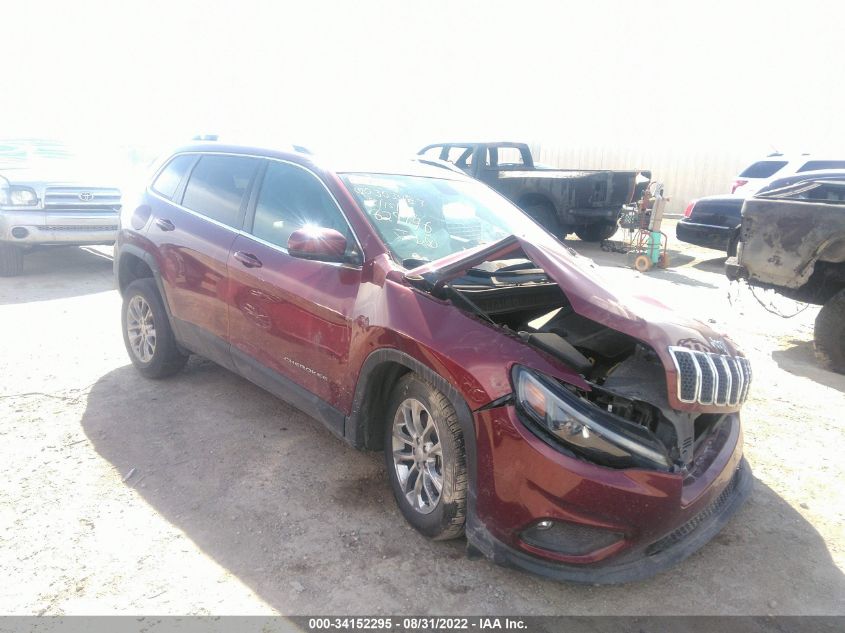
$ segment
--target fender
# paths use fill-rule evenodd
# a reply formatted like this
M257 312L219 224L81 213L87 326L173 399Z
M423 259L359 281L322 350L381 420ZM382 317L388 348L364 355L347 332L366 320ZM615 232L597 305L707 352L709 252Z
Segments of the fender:
M153 274L154 279L167 314L172 324L172 314L162 280L160 269L157 261L153 255L148 251L135 244L129 243L124 243L119 245L114 260L114 269L115 281L118 291L122 294L119 277L120 271L120 262L124 254L130 254L138 258L142 261L149 267Z
M447 397L456 411L464 441L468 480L467 497L467 520L469 525L470 517L475 517L477 469L476 448L476 435L472 412L461 394L445 379L431 368L406 353L390 348L374 350L361 366L350 413L346 418L344 426L345 440L357 448L377 449L381 438L381 432L372 433L376 427L379 431L384 427L374 424L380 415L385 415L386 398L368 398L367 396L373 386L377 388L394 383L378 368L393 367L395 372L392 377L395 381L402 374L412 371L430 383ZM405 370L396 372L396 364Z

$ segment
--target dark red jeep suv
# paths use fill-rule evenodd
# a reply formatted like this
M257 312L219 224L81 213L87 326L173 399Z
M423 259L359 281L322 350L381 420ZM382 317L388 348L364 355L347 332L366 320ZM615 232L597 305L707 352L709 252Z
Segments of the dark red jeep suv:
M327 164L305 154L252 147L200 144L181 148L161 163L140 199L123 210L114 267L123 301L122 331L131 360L144 377L161 378L181 371L189 354L200 354L241 375L323 422L341 439L363 449L383 451L394 495L405 518L420 532L437 540L466 535L470 552L554 578L593 583L611 583L646 577L684 558L711 539L746 499L753 478L743 457L739 413L751 380L750 365L730 340L697 321L683 320L653 298L616 293L598 276L595 265L555 239L509 201L477 181L421 158L386 167Z

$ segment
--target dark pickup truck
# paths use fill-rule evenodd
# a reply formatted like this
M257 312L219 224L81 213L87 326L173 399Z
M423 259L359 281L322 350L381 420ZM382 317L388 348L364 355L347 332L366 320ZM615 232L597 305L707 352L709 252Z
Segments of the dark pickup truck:
M517 204L556 236L562 238L574 232L581 240L595 242L609 238L616 232L618 219L623 206L639 199L649 182L652 173L647 171L585 170L559 169L535 165L528 144L511 142L465 143L430 144L417 153L423 157L450 162L467 174L487 184Z

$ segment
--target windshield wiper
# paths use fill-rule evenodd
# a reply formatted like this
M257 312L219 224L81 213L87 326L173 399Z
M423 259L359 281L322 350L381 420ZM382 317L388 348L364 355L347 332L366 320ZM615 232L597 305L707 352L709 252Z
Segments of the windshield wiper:
M495 326L499 326L493 319L462 292L456 288L445 283L442 288L446 296L454 300L456 298L466 305L473 312Z

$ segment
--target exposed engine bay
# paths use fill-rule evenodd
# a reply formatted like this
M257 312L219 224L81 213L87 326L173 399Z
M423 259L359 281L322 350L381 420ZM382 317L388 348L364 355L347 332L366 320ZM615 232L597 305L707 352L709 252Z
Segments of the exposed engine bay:
M507 330L529 344L556 358L582 376L592 386L589 392L567 385L563 386L598 409L595 414L612 416L625 422L647 430L662 444L674 470L692 473L698 449L722 424L729 415L692 413L671 409L667 395L666 371L654 350L641 341L576 314L562 289L528 258L483 262L437 290L461 308Z

